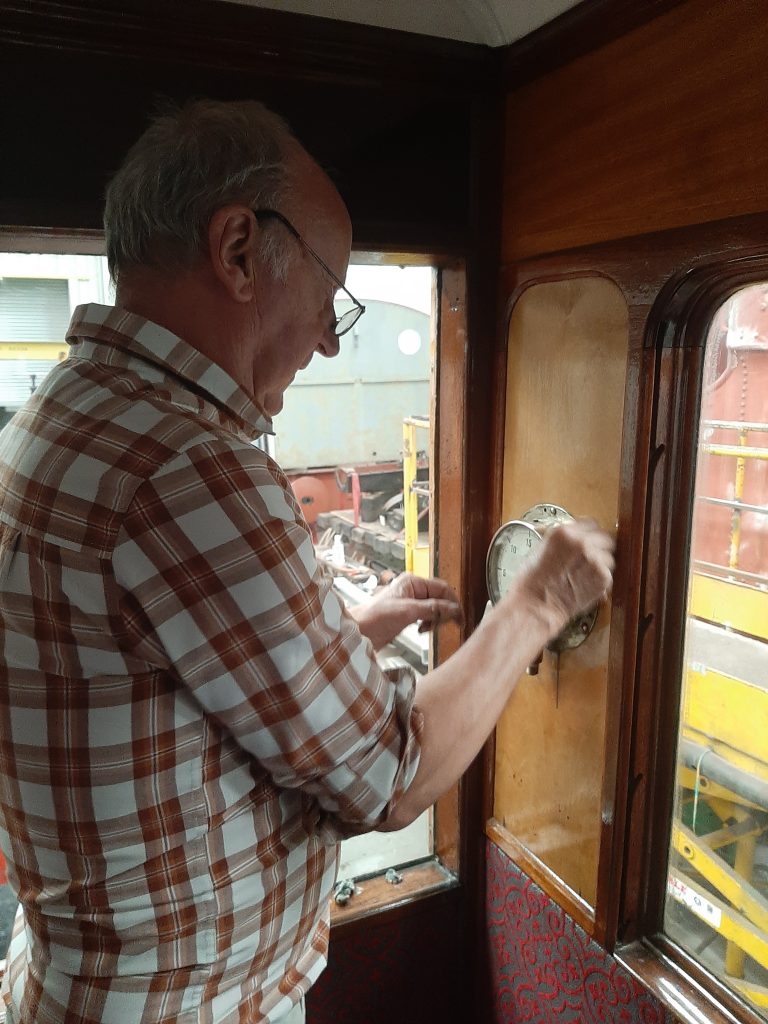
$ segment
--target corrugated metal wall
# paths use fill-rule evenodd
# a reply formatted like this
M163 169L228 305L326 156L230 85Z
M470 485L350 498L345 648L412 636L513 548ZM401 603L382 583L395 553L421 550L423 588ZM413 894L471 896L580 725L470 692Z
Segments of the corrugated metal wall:
M67 279L12 278L0 278L0 406L11 411L23 404L58 360L59 353L50 351L50 344L60 345L62 351L66 349L64 340L70 317L69 289ZM41 344L40 356L36 357L35 348Z

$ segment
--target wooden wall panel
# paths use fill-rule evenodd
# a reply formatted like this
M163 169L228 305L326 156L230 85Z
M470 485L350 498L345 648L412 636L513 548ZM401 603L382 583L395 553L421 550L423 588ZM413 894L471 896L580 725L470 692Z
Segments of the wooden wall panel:
M768 209L768 133L765 126L768 92L768 9L764 0L689 0L662 16L508 96L502 249L504 262L606 240L709 221Z
M487 48L219 2L184 0L182 18L172 4L137 0L0 0L0 134L7 152L0 166L0 224L11 227L100 229L104 187L160 102L200 97L261 100L288 120L306 147L331 174L351 210L357 247L465 253L471 233L474 96L489 104L496 85Z
M330 945L328 967L307 995L307 1019L313 1024L423 1024L434 1021L444 1024L464 1024L478 1020L468 1002L468 987L463 969L470 952L461 924L463 912L459 893L455 890L386 915L366 919L359 928L343 933L333 932Z
M619 288L606 278L586 277L534 285L522 294L512 313L508 338L506 418L501 522L518 517L539 502L558 503L575 516L591 516L612 533L616 526L629 329L627 305ZM556 704L552 656L547 655L538 676L522 678L497 727L494 819L589 905L594 907L597 891L601 793L603 776L610 608L602 607L592 636L579 648L561 655L558 699Z

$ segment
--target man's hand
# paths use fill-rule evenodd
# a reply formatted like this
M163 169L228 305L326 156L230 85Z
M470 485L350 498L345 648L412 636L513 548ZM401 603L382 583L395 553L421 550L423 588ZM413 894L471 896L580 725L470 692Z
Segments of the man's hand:
M378 650L395 638L407 625L420 620L419 632L423 632L447 621L461 622L463 618L461 608L454 590L444 581L436 578L425 579L409 573L403 573L376 594L370 602L350 608L350 613L357 622L362 633L371 640L374 649Z
M593 606L607 595L611 588L614 565L614 540L593 521L582 519L556 527L547 531L541 553L532 566L520 579L520 587L512 589L517 602L531 602L532 610L542 615L554 638L573 617Z

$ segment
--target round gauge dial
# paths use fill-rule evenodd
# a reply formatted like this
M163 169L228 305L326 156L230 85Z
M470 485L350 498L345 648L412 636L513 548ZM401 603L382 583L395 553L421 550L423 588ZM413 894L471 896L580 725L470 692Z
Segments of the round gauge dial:
M541 503L528 510L520 520L513 520L502 525L494 536L488 550L486 565L486 577L489 596L493 605L497 604L509 588L515 576L524 569L529 559L536 556L543 541L543 531L572 521L572 516L560 506L550 503ZM547 645L550 651L558 652L581 645L593 629L597 616L597 606L579 615L566 625L562 632Z
M529 560L537 554L542 542L542 537L531 523L520 520L513 520L503 525L495 534L489 547L486 565L486 577L489 596L493 604L498 603L508 589L514 577L522 571Z

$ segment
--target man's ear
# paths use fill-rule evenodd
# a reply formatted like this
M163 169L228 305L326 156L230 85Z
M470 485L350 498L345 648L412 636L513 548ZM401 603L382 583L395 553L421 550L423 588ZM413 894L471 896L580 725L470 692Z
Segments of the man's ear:
M252 300L255 288L253 255L257 244L258 224L252 213L244 205L230 205L218 209L211 218L208 229L209 256L214 274L229 296L236 302L246 303Z

